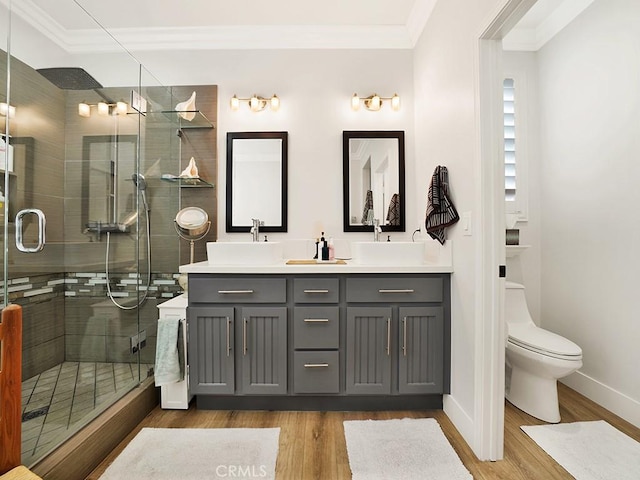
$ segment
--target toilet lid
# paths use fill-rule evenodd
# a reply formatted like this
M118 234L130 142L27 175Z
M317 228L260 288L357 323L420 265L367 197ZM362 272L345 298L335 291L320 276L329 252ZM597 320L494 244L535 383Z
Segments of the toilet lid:
M573 342L561 336L530 324L510 324L508 338L510 342L523 348L552 357L574 360L578 360L582 358L582 351L580 347Z

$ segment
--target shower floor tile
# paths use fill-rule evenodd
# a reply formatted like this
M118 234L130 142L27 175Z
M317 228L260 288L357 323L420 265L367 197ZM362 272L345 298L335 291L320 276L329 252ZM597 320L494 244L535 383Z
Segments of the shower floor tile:
M91 420L125 393L139 383L138 372L147 372L151 366L125 363L65 362L22 382L22 462L28 465L47 453Z

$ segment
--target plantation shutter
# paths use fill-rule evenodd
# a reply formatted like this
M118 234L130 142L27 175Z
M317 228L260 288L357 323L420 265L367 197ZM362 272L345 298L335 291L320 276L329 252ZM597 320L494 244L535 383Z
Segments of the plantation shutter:
M516 146L515 111L515 82L511 77L503 80L503 103L504 125L504 156L505 178L505 200L513 203L516 199Z

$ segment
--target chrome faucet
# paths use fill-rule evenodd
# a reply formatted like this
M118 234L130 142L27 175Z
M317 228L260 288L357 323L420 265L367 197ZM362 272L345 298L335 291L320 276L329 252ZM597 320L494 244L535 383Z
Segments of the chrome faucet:
M252 241L254 242L258 242L259 240L259 228L261 223L259 219L252 219L252 226L250 230L252 234Z
M382 231L379 223L379 219L375 219L374 218L373 223L374 242L378 242L379 240L379 236Z

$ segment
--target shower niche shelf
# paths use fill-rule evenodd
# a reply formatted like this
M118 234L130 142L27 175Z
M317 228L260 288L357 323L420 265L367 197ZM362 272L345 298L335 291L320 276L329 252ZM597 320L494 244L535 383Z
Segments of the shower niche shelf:
M216 127L214 125L201 111L197 110L195 111L186 111L182 112L174 111L162 111L161 113L169 117L173 120L177 117L179 125L179 129L212 129ZM180 116L180 114L194 114L194 118L189 121Z
M178 183L181 188L214 188L213 184L199 177L180 177L169 174L163 174L161 178L165 181L173 183Z

